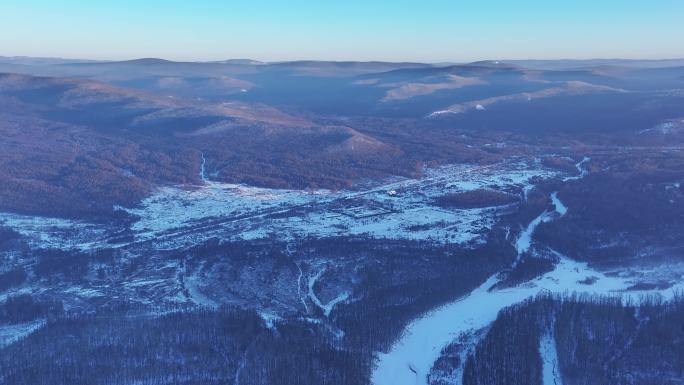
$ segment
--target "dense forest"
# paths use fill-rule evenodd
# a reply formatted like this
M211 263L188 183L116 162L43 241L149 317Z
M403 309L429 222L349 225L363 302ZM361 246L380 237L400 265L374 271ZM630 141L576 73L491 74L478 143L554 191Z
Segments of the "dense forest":
M575 385L633 384L637 385L664 384L681 384L684 379L684 328L681 321L684 317L684 298L680 296L666 303L660 297L645 297L639 307L629 303L625 304L618 297L562 296L543 296L503 310L474 350L465 363L463 383L467 385L486 384L543 384L543 358L540 352L540 339L545 335L551 335L554 340L561 377L564 384Z
M204 294L217 300L241 298L239 292L229 290L258 291L260 298L267 294L279 274L285 274L296 284L297 265L307 270L317 260L327 261L328 271L313 286L314 294L326 300L342 288L347 280L354 280L353 301L338 304L328 316L308 297L301 299L288 296L298 288L289 286L289 293L274 292L272 301L293 301L279 317L267 323L257 312L234 307L200 308L192 303L161 306L167 293L134 292L139 297L120 298L121 292L112 291L108 300L94 298L88 303L71 299L58 292L12 295L0 304L0 327L20 326L39 321L46 322L39 330L0 350L0 369L6 384L111 384L130 383L153 384L343 384L356 385L368 382L376 351L386 351L399 336L407 323L418 315L467 293L487 277L511 263L515 253L498 230L490 236L489 242L473 249L405 241L384 241L356 238L305 239L293 245L270 240L255 242L221 242L213 240L183 251L171 251L133 259L111 249L88 253L65 252L58 250L35 250L30 265L21 266L0 275L0 283L6 286L22 285L26 280L50 286L73 285L84 287L107 285L113 290L118 287L117 281L133 281L142 274L147 280L157 264L182 261L182 272L204 271ZM261 274L242 284L242 273Z
M656 264L662 261L681 259L681 251L684 246L681 235L684 231L684 158L681 151L640 151L634 154L619 153L594 156L590 163L590 173L587 177L560 186L559 196L571 209L567 215L557 221L541 224L536 235L539 241L575 259L603 266L623 266L627 263Z

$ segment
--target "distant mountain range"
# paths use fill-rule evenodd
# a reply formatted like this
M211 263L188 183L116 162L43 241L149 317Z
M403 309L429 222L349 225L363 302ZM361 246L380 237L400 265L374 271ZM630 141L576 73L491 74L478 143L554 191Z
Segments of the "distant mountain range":
M271 187L344 189L369 178L418 175L425 164L492 159L517 153L513 149L496 153L480 145L515 135L515 141L506 140L508 147L528 142L602 143L607 137L625 143L664 142L681 133L677 130L650 130L684 118L684 67L681 60L647 61L611 60L553 61L484 61L464 64L438 65L418 63L305 61L265 63L247 59L212 62L179 62L150 58L114 62L61 59L0 57L0 133L15 142L5 141L0 161L4 186L0 188L3 210L71 216L65 202L84 199L78 210L97 215L110 212L113 205L138 201L159 185L197 183L202 153L215 180ZM31 200L29 192L53 190L49 202ZM43 160L31 155L40 147Z

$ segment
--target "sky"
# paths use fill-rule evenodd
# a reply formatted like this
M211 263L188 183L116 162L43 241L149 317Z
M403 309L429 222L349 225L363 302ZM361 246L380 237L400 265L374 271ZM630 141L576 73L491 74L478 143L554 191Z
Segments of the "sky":
M0 56L30 56L117 60L149 57L195 61L247 58L268 61L307 59L328 60L367 60L445 62L504 59L617 58L653 59L684 58L684 0L314 0L121 0L115 1L81 0L0 0Z

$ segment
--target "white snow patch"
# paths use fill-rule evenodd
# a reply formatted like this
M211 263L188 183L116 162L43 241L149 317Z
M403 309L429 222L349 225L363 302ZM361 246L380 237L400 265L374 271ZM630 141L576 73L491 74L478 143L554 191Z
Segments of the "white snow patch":
M588 175L588 171L584 166L592 159L588 157L584 157L581 161L576 164L575 165L575 166L579 173L579 175L575 176L567 177L563 178L564 182L568 181L577 180L581 179Z
M64 289L64 293L73 294L85 298L92 298L101 297L105 295L98 290L90 288L85 288L78 286L72 286L65 290Z
M279 316L273 313L262 311L260 312L259 313L260 317L262 318L265 324L268 329L273 329L276 321L282 320L282 317Z
M212 299L208 297L201 291L200 287L202 280L200 273L204 264L204 263L198 268L196 273L185 277L185 287L189 294L190 298L195 304L206 307L211 308L218 307L218 303Z
M568 209L562 202L558 199L557 192L553 192L551 195L551 200L554 205L555 209L555 210L560 216L564 216L567 213Z
M532 244L532 236L537 227L542 223L548 222L552 220L554 212L545 211L537 217L532 220L528 225L520 234L516 242L515 246L518 256L518 261L521 256L529 250Z
M70 250L89 250L103 245L106 239L107 229L100 225L77 221L55 218L36 216L31 216L0 212L0 225L8 227L25 237L30 245L37 247L48 248L54 248Z
M42 320L33 321L25 323L8 325L0 325L0 349L16 342L36 331L45 325L46 321Z
M551 194L551 199L555 209L552 212L547 210L532 220L528 225L521 233L518 238L515 245L518 256L518 262L521 256L529 250L533 242L532 237L534 232L539 225L553 220L566 214L568 210L566 206L561 202L557 195L557 191Z

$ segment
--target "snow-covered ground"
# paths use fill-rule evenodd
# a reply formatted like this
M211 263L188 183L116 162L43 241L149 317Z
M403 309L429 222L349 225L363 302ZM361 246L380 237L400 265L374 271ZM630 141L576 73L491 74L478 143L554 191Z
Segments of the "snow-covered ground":
M487 166L453 165L426 170L425 177L418 179L401 179L378 185L359 191L318 191L312 192L269 189L207 181L204 186L191 190L172 187L163 188L142 202L139 207L126 210L140 219L131 226L139 241L153 240L160 249L172 248L214 237L229 239L258 239L276 235L281 239L288 240L306 237L319 238L333 236L363 235L378 238L425 240L463 244L477 241L494 223L500 207L468 209L445 209L434 204L435 198L448 193L487 188L520 193L531 185L534 178L550 178L556 176L558 172L543 168L538 162L508 161Z
M204 307L211 308L215 308L220 305L215 301L205 295L200 288L203 278L200 274L203 269L204 263L197 270L194 274L185 276L185 286L187 290L191 300L196 304Z
M46 324L44 320L37 320L35 321L25 323L8 325L0 325L0 348L4 347L13 343L27 336L36 331Z
M538 226L543 223L549 222L560 216L566 215L568 208L558 199L557 192L553 192L550 197L555 209L551 211L545 211L530 222L521 233L516 241L515 245L518 256L518 262L522 255L529 251L533 241L532 236Z
M25 237L32 246L47 248L72 249L87 250L102 245L108 232L106 228L98 225L77 221L46 217L21 215L10 213L0 213L0 226L5 226L11 228Z
M111 227L78 221L0 213L0 225L7 226L25 235L35 247L88 250L92 248L126 246L127 242L116 244L107 243L107 239L116 239L117 232L129 230L134 234L135 242L149 242L157 249L173 249L199 243L213 237L230 240L267 238L274 235L283 240L311 237L320 238L334 236L364 235L377 238L423 240L463 244L480 241L484 233L495 223L497 216L504 207L494 207L467 209L446 209L435 204L435 199L445 194L487 188L520 194L530 189L535 178L551 178L559 175L557 171L543 167L539 161L514 159L486 166L466 165L451 165L425 170L424 177L417 179L395 178L384 183L374 183L363 189L334 192L323 190L313 191L270 189L209 181L202 172L203 186L162 187L134 208L114 207L135 216L137 220L128 229Z

